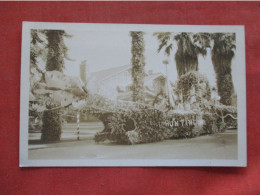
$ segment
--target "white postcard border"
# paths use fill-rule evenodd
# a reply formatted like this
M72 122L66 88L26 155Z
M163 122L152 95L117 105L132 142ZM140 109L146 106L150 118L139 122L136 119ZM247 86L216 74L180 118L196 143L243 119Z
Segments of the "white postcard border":
M212 25L159 25L137 24L108 24L64 23L32 22L23 22L22 41L21 79L20 104L20 167L68 167L79 166L108 167L112 166L121 167L137 166L141 167L145 166L149 167L166 166L223 166L228 167L232 166L243 167L247 166L247 161L246 132L247 127L246 122L246 77L245 54L245 41L244 26ZM195 159L169 160L151 159L147 160L136 159L132 160L105 160L101 159L89 160L82 159L74 160L28 160L28 131L29 87L30 37L30 29L71 29L69 28L76 29L74 28L93 31L141 31L154 32L158 31L191 32L236 32L237 40L237 74L241 74L240 84L240 89L237 93L238 101L238 160L225 160L213 159L197 160Z

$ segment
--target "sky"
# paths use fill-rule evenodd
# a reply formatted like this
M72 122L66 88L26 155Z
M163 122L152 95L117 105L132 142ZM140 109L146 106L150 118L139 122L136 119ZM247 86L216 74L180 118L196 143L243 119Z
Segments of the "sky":
M68 53L70 58L74 59L74 61L66 61L65 64L66 69L65 73L74 76L79 76L79 66L82 61L86 60L90 72L94 72L114 67L131 64L131 37L128 31L95 31L67 30L68 33L74 36L65 39L65 43L69 49ZM176 64L174 59L174 55L176 51L176 45L174 45L171 56L166 56L162 50L159 54L157 51L159 44L157 38L152 35L152 32L146 32L144 36L145 46L145 58L146 66L145 64L146 71L151 70L154 72L161 72L165 74L165 65L162 63L164 59L169 61L168 70L168 76L171 81L176 81L177 77ZM207 53L206 57L199 56L199 71L208 78L211 86L216 86L215 74L211 59L210 48ZM237 75L233 75L234 79ZM233 59L234 64L236 59Z

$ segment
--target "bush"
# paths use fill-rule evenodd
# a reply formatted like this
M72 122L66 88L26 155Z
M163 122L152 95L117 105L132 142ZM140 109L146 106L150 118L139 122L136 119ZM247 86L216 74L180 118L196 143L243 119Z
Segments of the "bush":
M200 73L196 71L191 71L193 72L189 72L181 76L177 83L176 93L180 96L181 92L182 94L182 99L179 99L183 102L189 102L191 97L194 96L195 96L196 100L196 102L201 102L202 100L203 99L210 100L211 94L211 92L208 79L203 75ZM192 89L194 86L195 92L194 90L195 94L190 94L193 92Z

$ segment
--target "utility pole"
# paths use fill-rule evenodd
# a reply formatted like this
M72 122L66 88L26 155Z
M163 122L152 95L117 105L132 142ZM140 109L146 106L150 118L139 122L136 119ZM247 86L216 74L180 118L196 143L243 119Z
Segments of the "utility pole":
M172 93L170 91L171 89L168 77L168 66L169 62L168 60L164 60L163 63L164 65L165 63L166 69L166 89L168 98L168 102L171 108L172 107L173 107L174 102L173 101Z

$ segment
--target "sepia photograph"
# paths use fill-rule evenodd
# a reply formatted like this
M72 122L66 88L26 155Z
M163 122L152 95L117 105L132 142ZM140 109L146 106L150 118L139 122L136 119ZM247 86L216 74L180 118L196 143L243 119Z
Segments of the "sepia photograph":
M32 22L23 22L22 43L20 116L20 167L40 166L184 166L246 166L246 106L245 49L244 26L174 25L121 24L54 23Z

